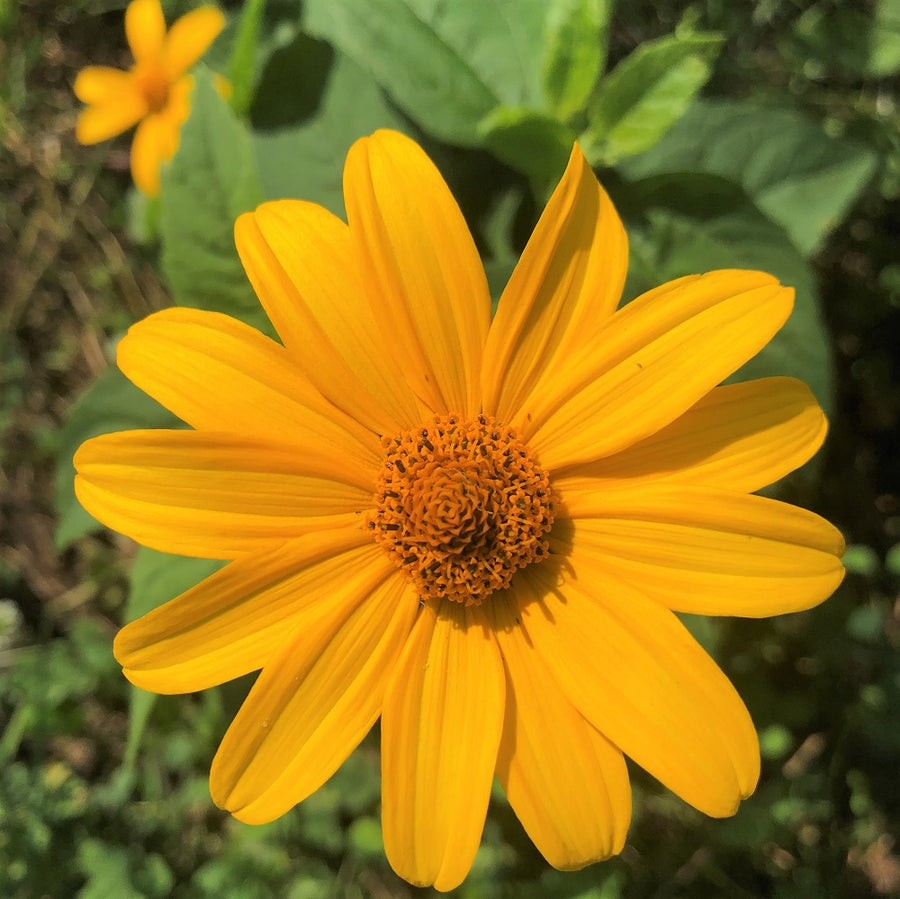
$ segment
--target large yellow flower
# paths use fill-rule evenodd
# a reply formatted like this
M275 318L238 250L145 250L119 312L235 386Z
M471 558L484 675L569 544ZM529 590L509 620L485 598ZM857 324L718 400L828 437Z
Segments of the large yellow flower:
M127 71L105 66L89 66L79 72L73 88L78 99L89 105L78 117L75 136L82 144L93 144L122 133L138 123L131 150L131 169L134 182L141 191L152 197L160 191L159 171L161 163L173 157L178 145L180 127L189 114L189 97L192 81L187 72L209 47L224 25L224 17L216 7L207 6L196 9L177 20L168 32L159 0L132 0L126 10L125 19L126 37L136 63Z
M349 226L319 206L299 201L270 202L237 220L236 239L244 266L283 343L279 344L228 316L187 309L163 310L133 327L119 345L118 364L130 379L181 417L193 430L123 432L87 441L76 455L78 498L97 518L146 545L170 552L233 561L212 577L120 631L114 650L133 684L162 693L196 691L262 668L212 764L211 789L214 801L248 823L279 817L323 784L381 716L384 842L390 863L408 881L449 889L462 882L478 849L494 773L529 835L552 866L572 870L621 850L631 814L625 754L695 807L712 816L729 816L756 785L760 760L754 726L736 691L674 613L763 616L809 608L827 597L841 580L842 537L828 522L803 509L751 494L805 462L824 440L826 420L805 385L787 377L716 386L767 342L790 314L793 292L765 273L731 270L681 278L616 309L626 272L627 244L620 220L577 146L491 319L486 278L467 226L444 181L419 146L397 133L382 131L353 145L346 162L344 187Z

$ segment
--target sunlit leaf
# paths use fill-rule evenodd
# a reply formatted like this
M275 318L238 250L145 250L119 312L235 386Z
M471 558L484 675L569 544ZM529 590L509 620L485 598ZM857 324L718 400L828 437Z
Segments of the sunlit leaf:
M620 63L602 81L588 110L589 122L582 139L586 155L593 165L613 165L620 160L648 149L686 112L690 104L708 79L723 40L720 35L709 33L689 33L672 35L642 44Z
M552 116L530 109L499 107L481 122L479 128L482 134L485 147L500 159L528 177L537 198L543 201L551 188L562 175L576 138L572 129Z
M179 148L171 164L163 168L160 226L162 245L161 266L176 304L224 312L261 324L263 319L258 302L244 274L234 245L233 226L238 214L253 208L263 199L250 135L215 89L211 75L202 69L196 74L196 84L191 97L191 114L182 128Z
M257 48L265 5L265 0L249 0L243 6L233 47L229 72L232 93L230 100L232 108L239 114L247 113L252 100L257 74L256 68Z
M293 41L273 54L264 70L257 100L253 107L254 134L253 139L264 195L270 199L295 197L322 204L343 217L342 162L350 146L356 139L382 127L403 128L402 122L368 74L344 54L333 50L328 44L299 34ZM285 82L297 86L289 93L282 89Z
M605 65L611 17L615 0L553 0L548 6L544 57L542 71L544 94L548 107L559 119L566 121L582 112Z
M463 145L478 145L477 123L497 105L538 108L542 101L539 61L541 57L546 0L455 0L451 3L435 3L430 0L308 0L304 5L305 27L311 34L328 40L354 60L389 93L393 100L424 129L450 142Z
M829 137L820 127L793 110L769 109L743 102L723 100L699 100L653 149L622 163L621 170L632 179L663 173L698 172L720 175L742 185L757 205L786 230L799 250L806 255L813 253L829 230L839 222L872 175L876 165L875 153L859 144Z

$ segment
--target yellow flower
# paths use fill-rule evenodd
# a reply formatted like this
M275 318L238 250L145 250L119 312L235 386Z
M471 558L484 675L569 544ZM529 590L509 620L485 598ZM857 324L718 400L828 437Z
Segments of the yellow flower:
M89 106L78 117L75 136L83 144L93 144L124 132L139 122L131 149L131 169L134 182L141 191L152 197L159 192L159 172L161 163L173 157L178 145L180 127L189 114L189 95L193 80L186 73L208 48L225 24L223 14L212 5L198 8L177 20L167 34L160 0L132 0L126 10L125 19L126 37L136 63L128 71L102 66L89 66L79 72L74 85L75 96Z
M760 768L756 732L736 691L674 613L763 616L809 608L827 597L841 581L842 537L828 522L802 509L751 493L806 462L825 438L825 418L805 384L786 377L715 386L764 346L790 314L794 292L765 273L731 270L679 278L616 310L626 273L627 243L620 220L577 146L491 319L486 277L464 219L437 170L415 142L383 130L351 147L343 176L349 226L319 206L299 201L269 202L236 221L236 240L245 269L282 341L281 345L221 313L167 309L134 326L118 347L118 364L131 380L182 418L193 430L123 432L87 441L76 455L78 497L99 520L158 550L233 561L207 580L120 631L115 653L133 684L162 693L197 691L262 668L212 764L211 789L215 802L251 824L279 817L322 785L381 716L384 842L390 863L406 880L447 890L462 882L478 849L494 774L532 840L553 866L571 870L616 853L623 847L632 804L624 754L709 816L729 816L754 789Z

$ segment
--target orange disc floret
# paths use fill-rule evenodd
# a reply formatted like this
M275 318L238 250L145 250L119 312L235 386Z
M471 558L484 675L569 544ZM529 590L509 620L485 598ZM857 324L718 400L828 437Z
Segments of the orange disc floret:
M375 495L376 507L368 522L376 540L412 580L422 598L445 598L475 606L495 591L507 587L516 571L548 556L546 535L553 522L553 508L548 476L513 429L481 414L468 422L458 415L435 416L431 423L382 440L386 454Z

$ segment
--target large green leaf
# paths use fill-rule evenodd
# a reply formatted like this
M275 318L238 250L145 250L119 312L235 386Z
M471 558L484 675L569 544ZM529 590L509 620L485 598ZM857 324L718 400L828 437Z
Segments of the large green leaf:
M75 474L72 459L77 448L87 439L111 432L144 428L167 428L183 426L175 416L137 388L116 369L108 369L75 404L59 433L59 453L57 458L55 476L55 498L58 521L55 538L57 547L62 549L79 537L100 527L95 519L80 505L75 496L73 482Z
M583 111L597 81L605 66L610 23L615 0L552 0L548 7L542 75L545 98L549 109L561 120L568 121Z
M622 206L631 220L641 222L630 229L630 265L626 296L633 297L661 283L686 275L724 268L743 268L767 271L796 290L793 315L766 348L735 375L737 381L777 374L793 376L807 382L826 412L832 407L832 364L829 339L821 318L818 295L812 269L779 227L756 208L739 187L715 176L659 176L628 186L628 199Z
M819 126L793 111L768 109L735 101L698 101L653 149L622 164L621 169L631 179L664 173L702 172L721 176L742 185L759 208L780 224L804 256L813 253L831 228L837 225L875 170L875 153L854 143L829 137Z
M171 164L163 167L160 224L163 272L177 304L224 312L261 324L263 318L258 302L244 274L234 245L233 226L237 215L254 207L263 199L250 135L215 89L209 72L202 69L196 73L196 84L191 97L191 114L182 128L179 148Z
M344 54L335 52L328 44L299 34L292 42L274 53L263 73L253 113L256 129L253 138L264 194L270 199L297 197L322 204L340 216L344 214L342 192L342 162L353 141L381 127L402 128L402 123L370 76ZM283 89L285 82L298 86L290 94Z
M481 122L479 128L482 134L485 147L500 159L529 178L535 196L540 200L545 199L563 173L576 138L575 134L570 127L552 116L529 109L498 107Z
M641 45L617 65L601 83L588 110L589 124L581 139L585 153L593 165L613 165L623 159L648 149L682 116L708 79L722 43L722 36L711 33L688 33L671 35Z
M381 85L401 108L423 129L449 142L464 145L478 145L477 123L497 105L538 108L543 104L540 72L546 0L455 0L451 3L420 0L308 0L304 3L305 27L311 34L326 39L349 55Z

